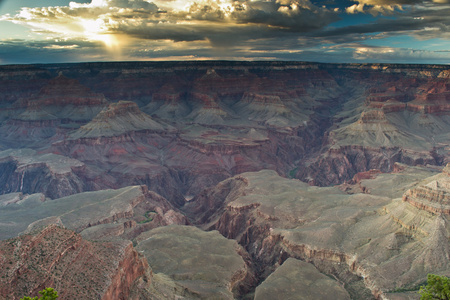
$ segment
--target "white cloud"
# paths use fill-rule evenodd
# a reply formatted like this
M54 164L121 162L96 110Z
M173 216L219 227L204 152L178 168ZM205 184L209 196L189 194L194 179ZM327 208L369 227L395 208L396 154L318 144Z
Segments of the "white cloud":
M349 7L347 7L345 11L350 14L361 13L365 12L364 11L364 8L365 4L361 3L359 4L355 4Z

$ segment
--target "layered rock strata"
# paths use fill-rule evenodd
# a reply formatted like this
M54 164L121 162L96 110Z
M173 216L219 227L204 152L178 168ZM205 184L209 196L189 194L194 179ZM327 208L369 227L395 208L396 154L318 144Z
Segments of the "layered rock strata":
M131 242L122 241L95 243L86 241L78 234L55 225L51 225L39 231L12 239L0 242L1 255L0 268L2 276L0 280L0 299L18 299L25 296L34 296L45 287L52 287L56 289L60 298L68 299L72 298L83 299L127 299L131 288L136 280L145 275L148 268L147 261L134 250Z
M385 185L393 178L383 180L383 176L392 176L380 174L374 179L364 179L363 185L373 180L379 188L370 187L374 194L360 193L347 194L336 188L325 188L311 187L298 181L283 179L268 170L255 173L246 173L223 182L214 189L207 190L188 204L187 212L199 217L198 222L205 228L216 229L228 238L236 239L248 251L256 265L261 267L257 271L259 278L264 279L289 257L300 259L314 264L321 272L334 276L343 283L348 293L354 298L367 298L389 299L388 293L398 288L416 288L423 280L428 272L447 272L449 251L447 233L449 229L446 217L438 216L423 212L403 201L387 197L382 193L377 195L375 191L386 189L386 194L399 188L404 191L408 188L409 180L403 180L393 184L390 188ZM426 176L427 173L408 173L401 176ZM422 248L422 243L429 244Z
M83 174L86 166L81 162L75 159L53 154L38 154L35 150L27 149L19 150L8 150L0 152L0 167L2 170L0 177L0 194L5 194L15 192L21 192L30 194L40 192L51 198L58 198L85 191L87 186L83 179Z
M115 190L106 190L91 192L87 192L52 200L48 200L40 194L29 196L6 195L2 196L0 211L1 216L0 239L10 238L16 236L22 232L29 232L36 228L50 224L59 224L93 239L114 238L119 238L131 239L143 232L156 227L172 224L186 224L187 220L164 198L152 192L149 192L145 186L133 186Z
M407 191L403 196L403 200L418 208L432 213L438 215L443 214L450 215L450 165L447 164L442 173L426 180L417 186Z
M151 117L142 112L134 102L126 101L118 101L120 102L111 104L97 115L90 122L71 134L70 139L95 138L104 137L119 136L129 132L137 131L160 132L171 129L169 127L165 127L152 119Z

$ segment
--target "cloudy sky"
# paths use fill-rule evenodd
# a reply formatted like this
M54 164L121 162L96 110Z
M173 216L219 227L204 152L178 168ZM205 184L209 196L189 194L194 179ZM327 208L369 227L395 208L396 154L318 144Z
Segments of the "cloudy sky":
M288 60L330 62L369 62L450 64L450 0L327 0L323 1L309 0L151 0L0 0L0 64L130 60L137 61L222 59L227 60Z

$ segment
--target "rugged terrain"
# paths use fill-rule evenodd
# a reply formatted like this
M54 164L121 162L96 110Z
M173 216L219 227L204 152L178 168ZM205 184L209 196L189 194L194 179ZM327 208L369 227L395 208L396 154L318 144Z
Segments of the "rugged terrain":
M288 298L301 290L305 299L327 298L332 295L341 299L417 299L416 291L429 272L450 276L449 256L450 172L448 167L450 146L450 75L448 65L328 64L288 62L220 62L112 63L0 66L0 241L0 268L9 268L1 279L0 298L17 299L26 294L34 294L45 285L53 285L65 295L72 295L74 284L57 275L56 269L66 272L84 272L82 261L109 261L108 255L115 256L108 268L87 274L107 279L85 287L86 299L140 299L215 298L269 299L273 294ZM62 241L65 236L75 240L68 247ZM304 278L314 278L309 284Z

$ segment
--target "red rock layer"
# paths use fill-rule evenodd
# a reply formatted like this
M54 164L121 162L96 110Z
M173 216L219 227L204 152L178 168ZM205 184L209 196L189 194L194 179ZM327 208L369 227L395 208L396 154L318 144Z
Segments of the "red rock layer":
M265 108L268 106L278 107L281 108L286 109L286 108L281 99L279 95L273 95L250 93L245 93L243 96L241 101L245 103L249 103L257 105L259 105L263 108Z
M7 295L5 299L18 299L24 296L34 296L45 287L54 287L58 292L60 299L100 299L104 300L121 299L127 299L131 286L135 280L143 276L148 268L147 261L139 256L132 246L130 242L98 242L94 243L83 240L81 236L69 230L54 225L50 225L34 235L24 235L0 243L0 272L2 276L0 280L0 295Z
M410 111L425 113L440 113L450 111L450 84L445 76L443 75L437 79L429 80L420 80L416 78L400 79L396 78L379 86L368 89L368 95L366 100L370 107L381 108L386 112L394 112L402 110L406 108Z
M159 92L153 94L152 99L154 101L162 101L166 103L167 104L176 104L176 103L181 101L182 93L169 93Z
M450 215L450 195L448 192L450 189L450 185L448 184L440 183L438 180L424 186L420 186L409 190L405 193L403 197L403 201L407 202L416 207L423 210L428 211L435 214L443 214Z
M384 149L384 153L377 148L354 145L349 146L344 146L334 149L330 149L316 161L311 164L306 168L299 168L296 177L309 182L309 184L314 185L324 186L341 183L347 180L351 180L355 174L373 169L378 169L384 172L390 172L395 163L399 162L411 165L424 165L428 164L437 165L436 158L429 153L413 151L396 147L388 148Z
M54 105L61 106L71 104L81 106L88 106L101 105L106 103L106 100L102 94L93 93L90 89L80 84L77 80L68 78L60 74L59 76L49 81L47 85L43 87L37 95L34 101L38 101L39 105L43 106Z
M381 171L376 169L373 169L371 170L363 172L360 172L356 174L355 175L349 183L352 184L356 184L361 182L361 180L372 179L376 177L377 175L382 173Z
M202 104L202 108L206 109L221 110L221 109L215 100L213 96L207 94L194 92L190 94L193 100L198 102Z
M370 110L362 113L359 122L362 123L373 123L386 122L386 118L384 112L380 110Z

